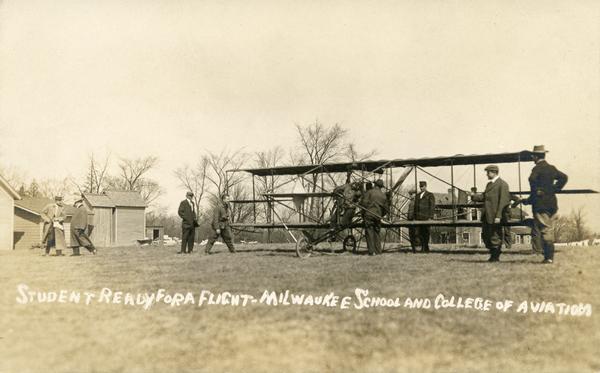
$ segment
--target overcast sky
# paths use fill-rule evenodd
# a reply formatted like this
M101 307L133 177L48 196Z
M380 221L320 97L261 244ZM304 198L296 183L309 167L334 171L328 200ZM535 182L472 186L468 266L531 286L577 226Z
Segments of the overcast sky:
M378 149L377 159L517 151L544 143L550 151L548 160L570 176L569 188L600 188L600 2L596 1L256 1L1 1L0 18L0 164L24 170L32 178L81 176L90 152L131 157L154 154L160 158L160 167L152 174L167 191L159 202L174 210L184 192L178 188L172 171L186 162L193 163L204 150L218 151L243 147L248 151L263 150L279 145L289 148L295 140L294 123L309 123L317 119L326 124L340 123L349 130L352 138L362 150ZM600 231L600 201L598 196L560 197L561 211L584 205L595 230ZM522 172L526 179L532 165L527 165Z

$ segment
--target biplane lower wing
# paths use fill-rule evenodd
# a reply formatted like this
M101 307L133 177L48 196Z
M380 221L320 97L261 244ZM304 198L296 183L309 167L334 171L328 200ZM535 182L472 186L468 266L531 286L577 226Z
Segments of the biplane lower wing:
M391 222L382 222L381 226L384 228L397 228L408 227L429 226L452 227L482 227L481 221L465 220L454 220L448 219L446 220L402 220ZM295 229L299 230L308 229L329 229L330 225L321 223L255 223L234 223L230 225L234 228L246 229L250 228L261 229ZM530 226L532 221L530 218L523 220L510 220L500 225L505 226ZM346 227L348 228L362 228L363 224L357 223Z

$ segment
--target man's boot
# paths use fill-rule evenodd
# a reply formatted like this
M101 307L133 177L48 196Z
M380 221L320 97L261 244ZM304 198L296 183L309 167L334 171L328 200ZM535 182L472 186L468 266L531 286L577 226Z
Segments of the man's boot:
M74 247L72 248L73 250L73 254L72 252L71 256L80 256L80 248L78 247Z
M209 255L210 254L211 254L210 250L211 250L214 243L209 241L206 245L205 250L205 254Z
M554 249L554 244L552 243L543 243L544 259L542 263L550 264L553 263Z

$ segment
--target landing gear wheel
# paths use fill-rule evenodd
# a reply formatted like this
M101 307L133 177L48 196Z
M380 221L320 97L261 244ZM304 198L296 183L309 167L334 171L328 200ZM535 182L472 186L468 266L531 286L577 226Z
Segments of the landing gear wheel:
M343 247L345 251L352 251L353 255L357 253L357 242L354 236L352 235L347 235L343 241Z
M301 258L306 258L310 256L312 252L313 249L313 245L309 243L309 241L306 237L302 236L303 237L300 237L296 243L296 255Z

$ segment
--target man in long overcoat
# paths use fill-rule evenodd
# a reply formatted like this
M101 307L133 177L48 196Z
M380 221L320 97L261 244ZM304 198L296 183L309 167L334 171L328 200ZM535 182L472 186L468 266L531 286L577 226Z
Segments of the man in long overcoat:
M504 233L502 224L504 211L511 202L508 184L499 177L499 167L495 165L488 165L485 169L489 181L483 194L476 194L472 196L473 201L483 202L482 219L482 236L487 249L491 252L488 261L493 262L498 262L501 254Z

